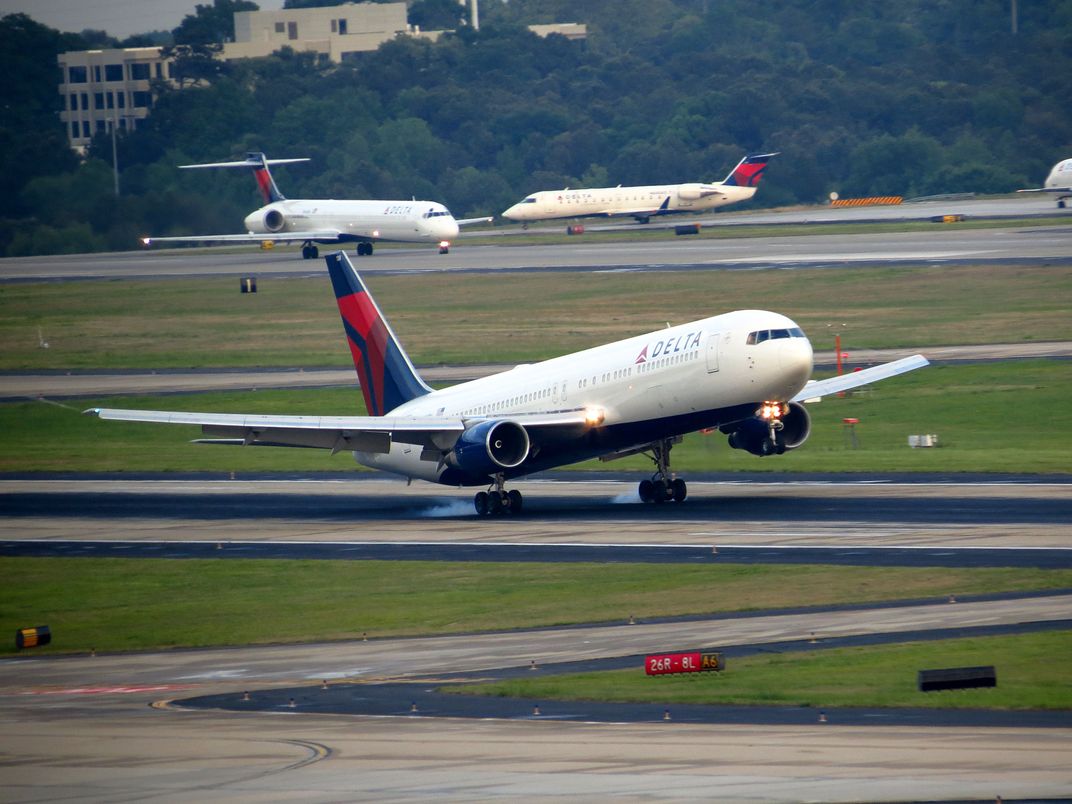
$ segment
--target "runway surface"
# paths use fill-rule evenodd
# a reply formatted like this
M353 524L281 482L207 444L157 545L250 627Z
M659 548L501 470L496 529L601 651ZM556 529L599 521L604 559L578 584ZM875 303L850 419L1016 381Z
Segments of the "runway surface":
M932 233L815 235L729 239L685 239L624 242L592 238L567 244L518 246L500 245L459 247L446 256L415 248L379 249L374 257L357 261L362 273L462 272L491 274L530 272L713 270L752 270L765 267L785 269L908 264L1019 264L1037 262L1065 265L1072 263L1072 212L1067 225L1043 227L960 230L938 224ZM262 276L322 276L324 271L323 261L304 261L287 249L237 251L229 249L224 252L167 251L14 258L0 259L0 281L42 281L88 279L142 279Z

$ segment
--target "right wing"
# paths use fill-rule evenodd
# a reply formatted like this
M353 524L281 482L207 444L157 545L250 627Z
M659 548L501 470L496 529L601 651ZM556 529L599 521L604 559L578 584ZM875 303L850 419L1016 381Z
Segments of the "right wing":
M802 402L851 389L921 368L929 364L928 360L920 354L861 370L818 381L810 380L800 392L789 401Z

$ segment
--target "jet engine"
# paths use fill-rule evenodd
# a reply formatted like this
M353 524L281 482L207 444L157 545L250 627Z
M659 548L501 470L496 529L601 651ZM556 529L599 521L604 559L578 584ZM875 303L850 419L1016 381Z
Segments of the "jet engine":
M689 184L683 184L678 187L677 195L681 200L690 201L698 200L703 197L703 188L701 184L697 183L691 183Z
M721 430L729 435L728 443L732 448L745 450L757 456L764 456L783 453L801 446L808 438L811 428L810 417L805 408L798 403L764 403L755 416Z
M446 463L470 475L485 476L519 466L529 455L530 441L527 431L518 423L506 420L488 420L475 425L464 431L446 458Z
M281 232L285 224L285 218L282 212L278 209L272 208L265 212L262 220L265 231L273 233Z

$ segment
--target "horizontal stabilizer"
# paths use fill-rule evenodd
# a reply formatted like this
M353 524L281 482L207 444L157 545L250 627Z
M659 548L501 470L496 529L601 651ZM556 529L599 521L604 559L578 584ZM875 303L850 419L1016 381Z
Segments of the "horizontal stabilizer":
M263 160L251 158L247 158L246 160L211 163L180 165L179 169L218 168L257 168L266 165L270 166L275 165L286 164L310 161L310 158L268 159Z

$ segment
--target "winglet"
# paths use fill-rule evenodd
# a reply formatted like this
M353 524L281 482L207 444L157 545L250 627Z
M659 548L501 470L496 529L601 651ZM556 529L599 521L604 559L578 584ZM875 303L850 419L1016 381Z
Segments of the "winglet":
M406 402L431 392L430 388L423 382L365 285L344 252L338 251L325 257L346 335L369 415L382 416Z

